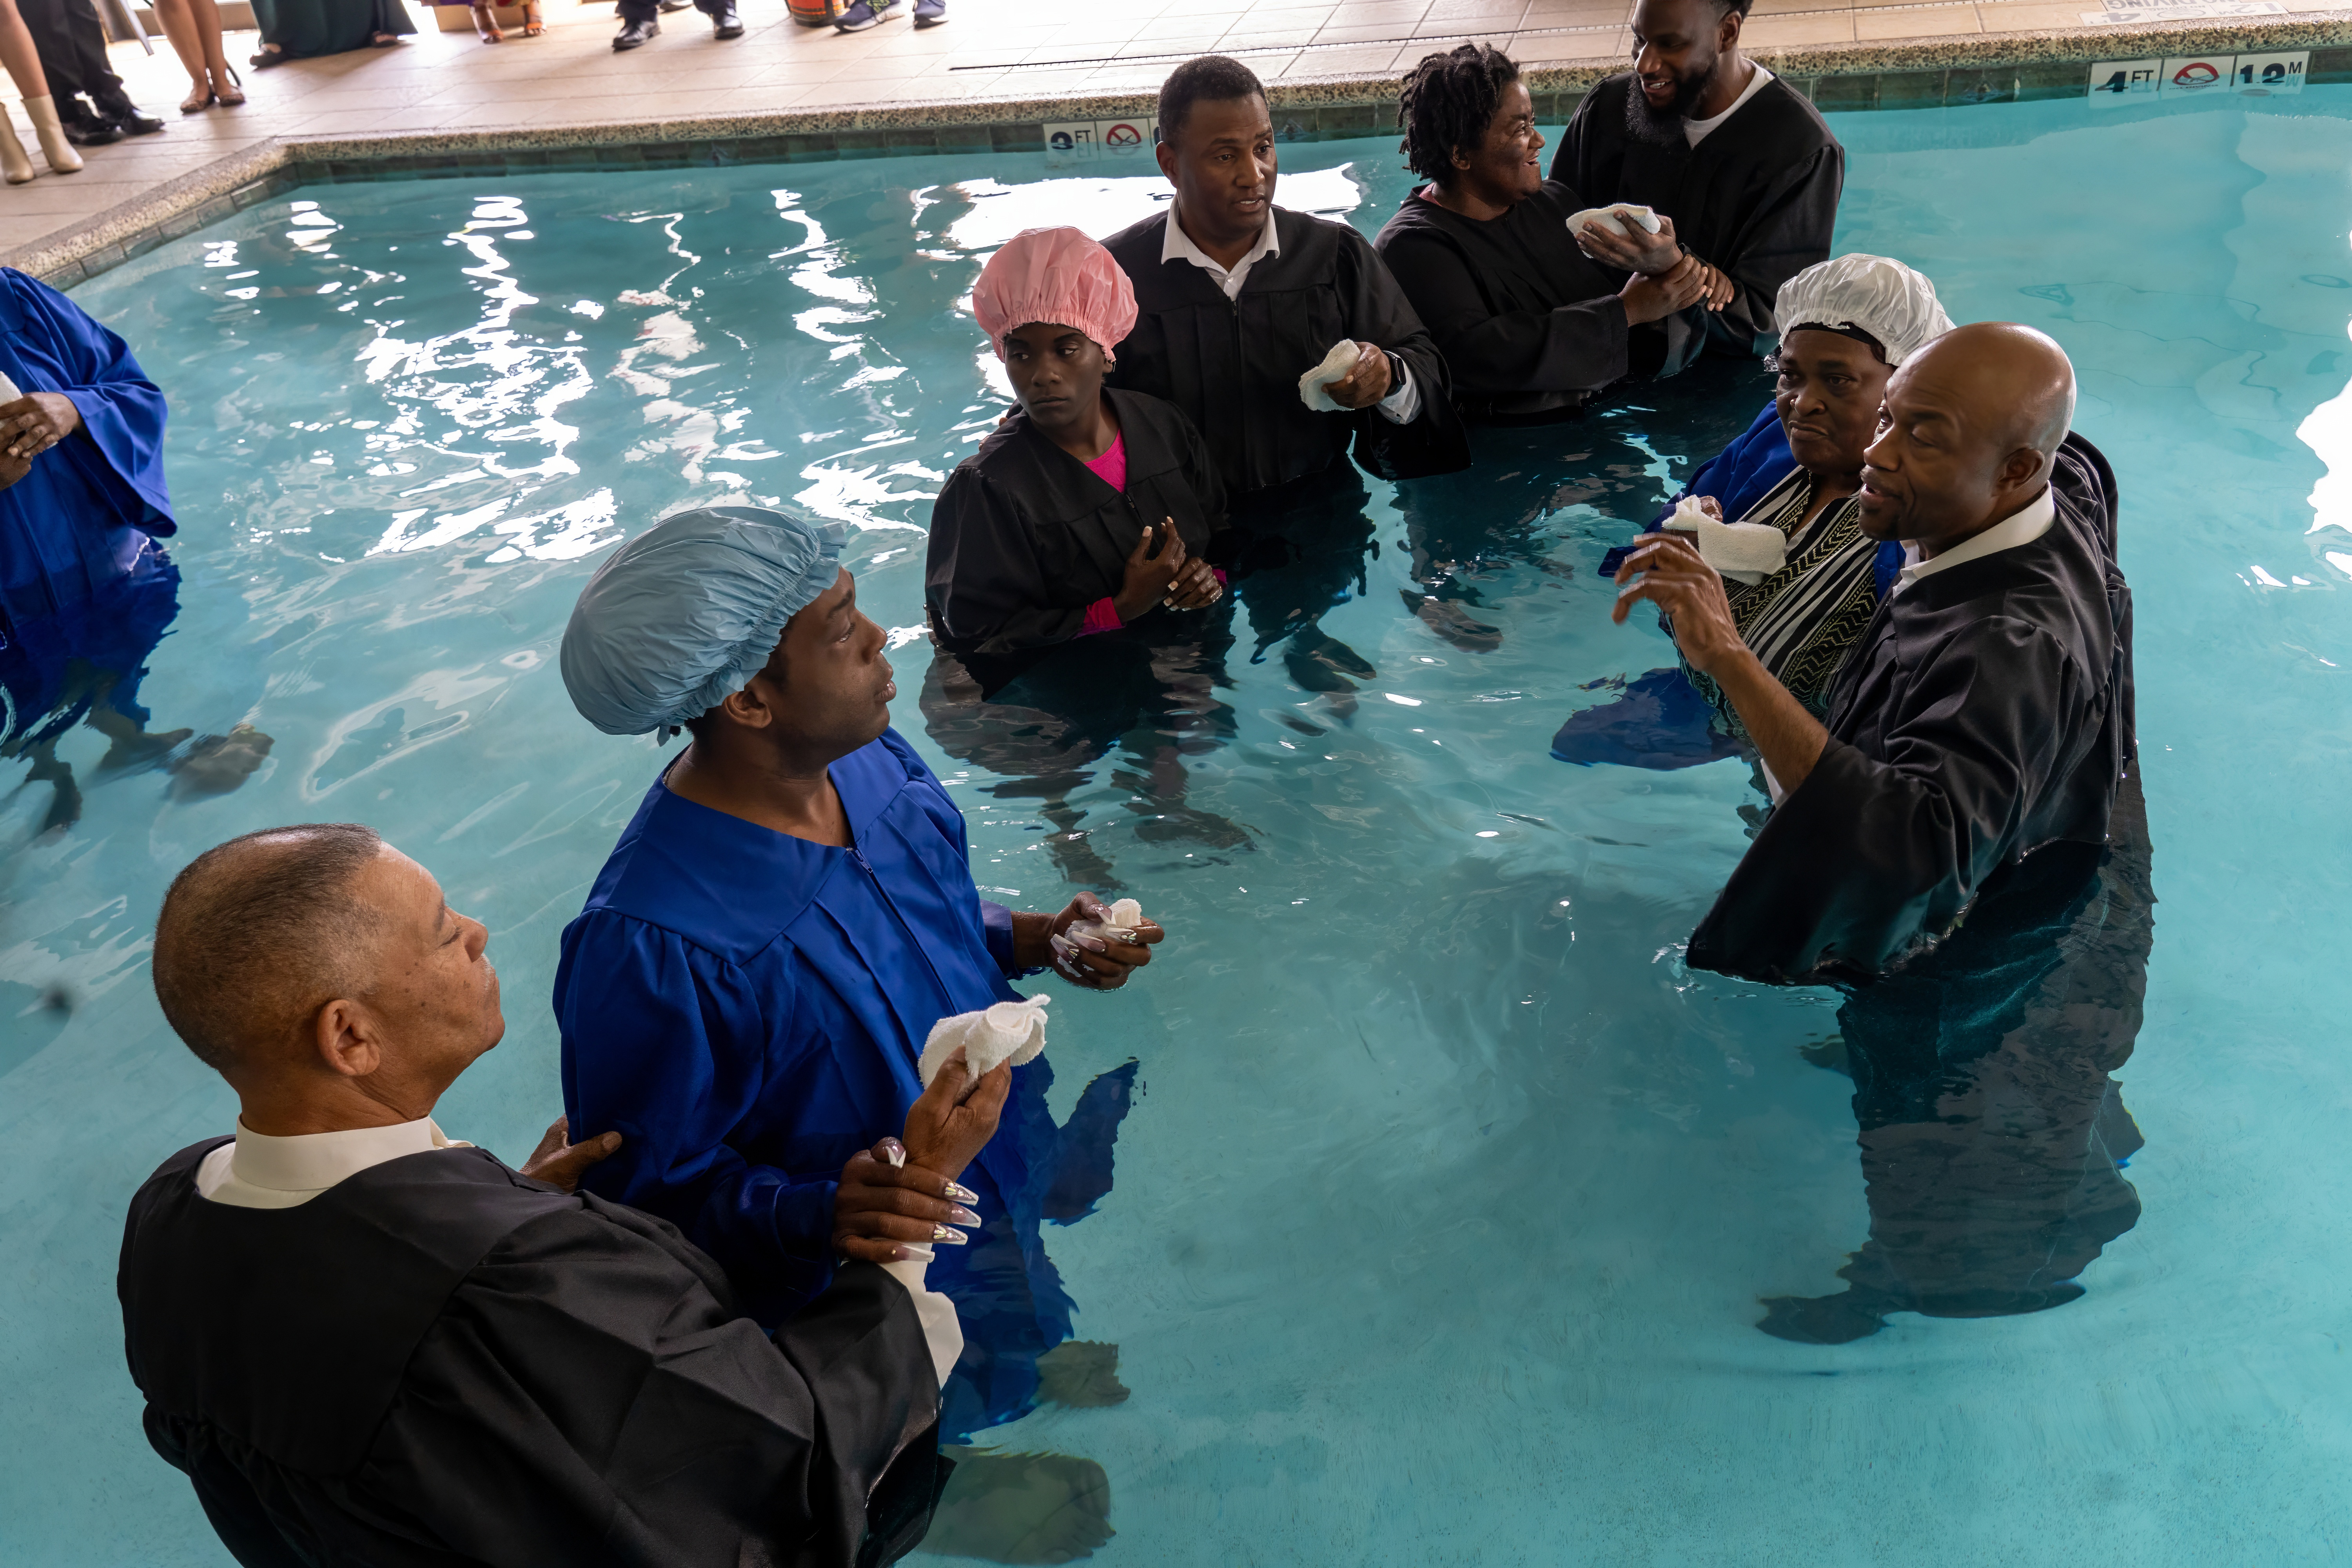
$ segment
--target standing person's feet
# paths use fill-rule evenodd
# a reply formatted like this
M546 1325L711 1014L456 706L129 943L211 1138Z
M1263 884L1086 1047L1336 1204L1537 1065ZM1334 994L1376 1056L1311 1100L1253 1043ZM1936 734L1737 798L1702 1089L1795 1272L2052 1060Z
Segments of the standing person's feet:
M660 27L657 18L647 17L628 20L613 40L612 47L615 52L637 48L659 35Z
M79 96L57 100L57 112L66 139L75 146L100 146L121 141L125 133L121 129L89 110Z
M836 21L836 30L845 33L866 30L898 15L901 0L856 0Z
M144 135L163 131L165 123L159 118L148 115L131 100L121 89L118 88L91 94L91 98L100 115L131 135Z
M199 112L212 106L216 100L208 78L192 83L190 93L178 104L179 111L184 115Z
M262 48L249 58L249 64L257 68L269 68L282 64L292 58L285 52L281 46L273 43L264 45Z
M219 72L212 73L212 91L215 101L221 107L231 108L242 106L247 100L241 89L241 79L231 67L222 67L228 79L225 81L221 80Z
M735 0L720 0L720 8L714 16L714 38L720 40L729 40L740 37L746 30L738 12Z
M670 14L692 8L693 0L659 0L659 11L665 14Z
M948 19L946 0L916 0L913 11L913 23L918 29L944 24Z
M470 5L471 16L478 37L484 44L496 44L503 41L504 34L497 24L492 7L486 0L474 0Z

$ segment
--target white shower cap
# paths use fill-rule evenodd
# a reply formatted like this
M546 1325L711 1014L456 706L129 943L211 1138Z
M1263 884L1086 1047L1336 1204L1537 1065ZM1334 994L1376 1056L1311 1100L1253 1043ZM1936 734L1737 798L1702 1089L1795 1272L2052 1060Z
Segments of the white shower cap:
M1856 254L1833 258L1801 270L1780 289L1774 308L1783 333L1806 326L1861 330L1881 343L1888 364L1896 367L1954 326L1938 301L1932 280L1910 268L1888 258Z

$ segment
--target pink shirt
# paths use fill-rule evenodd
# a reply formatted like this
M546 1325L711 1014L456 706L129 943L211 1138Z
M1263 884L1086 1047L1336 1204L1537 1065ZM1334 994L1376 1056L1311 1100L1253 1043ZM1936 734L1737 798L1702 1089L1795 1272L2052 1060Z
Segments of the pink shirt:
M1122 433L1116 434L1110 447L1098 457L1086 461L1086 466L1112 489L1124 493L1127 473L1127 459ZM1123 624L1116 610L1113 599L1106 596L1090 605L1077 635L1081 637L1119 628Z

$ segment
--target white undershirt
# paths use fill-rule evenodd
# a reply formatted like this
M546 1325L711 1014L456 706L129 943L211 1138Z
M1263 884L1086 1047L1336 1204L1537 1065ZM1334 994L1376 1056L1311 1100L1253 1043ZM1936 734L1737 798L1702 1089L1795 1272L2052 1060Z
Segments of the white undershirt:
M1229 300L1237 299L1252 268L1261 258L1279 255L1279 240L1271 203L1259 241L1229 269L1202 251L1183 230L1173 209L1168 214L1161 261L1184 260L1206 271ZM1381 414L1394 424L1411 424L1419 415L1422 400L1408 367L1400 356L1393 361L1398 379L1391 393L1376 405Z
M2054 498L2046 486L2041 495L2017 512L1948 550L1930 558L1921 559L1915 543L1904 543L1905 565L1899 570L1888 594L1893 598L1921 578L1955 565L2038 541L2053 524L2055 516Z
M1685 119L1685 129L1688 145L1696 149L1702 140L1735 114L1775 78L1772 73L1759 63L1751 61L1752 74L1750 81L1731 106L1719 114L1705 120Z
M299 1206L346 1179L382 1163L435 1150L473 1148L471 1144L447 1139L429 1116L401 1124L285 1137L256 1134L238 1121L234 1141L210 1151L199 1163L194 1180L201 1197L230 1206L274 1210ZM961 1354L963 1340L952 1301L925 1285L929 1249L925 1246L922 1258L882 1266L909 1292L940 1380L942 1385Z

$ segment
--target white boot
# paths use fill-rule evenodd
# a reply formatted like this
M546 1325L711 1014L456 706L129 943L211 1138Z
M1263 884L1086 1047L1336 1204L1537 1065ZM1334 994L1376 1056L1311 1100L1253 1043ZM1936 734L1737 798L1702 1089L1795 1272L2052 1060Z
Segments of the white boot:
M26 152L16 136L4 107L0 107L0 174L9 184L19 184L30 182L35 176L35 171Z
M24 101L27 115L36 132L47 162L53 172L63 174L79 171L84 165L82 159L65 136L52 96L46 94L38 98L27 98Z

